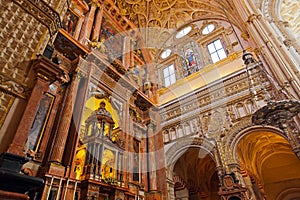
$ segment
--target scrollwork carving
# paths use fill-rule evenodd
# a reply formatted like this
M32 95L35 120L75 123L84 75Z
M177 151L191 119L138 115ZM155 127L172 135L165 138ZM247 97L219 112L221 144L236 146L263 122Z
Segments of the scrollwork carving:
M5 91L14 95L22 98L26 98L26 87L18 83L17 82L17 81L10 79L1 74L0 75L0 88Z

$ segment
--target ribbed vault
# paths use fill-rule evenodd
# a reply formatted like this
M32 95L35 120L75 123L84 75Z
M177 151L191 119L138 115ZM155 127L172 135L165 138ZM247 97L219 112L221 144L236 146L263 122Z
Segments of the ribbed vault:
M243 166L245 166L246 170L254 182L262 185L265 189L266 194L269 199L275 199L280 193L293 186L297 181L299 186L300 184L299 180L300 176L299 168L300 170L300 164L298 159L294 153L293 153L289 143L286 140L286 139L274 133L268 132L258 131L250 134L244 137L239 143L237 150L240 160Z

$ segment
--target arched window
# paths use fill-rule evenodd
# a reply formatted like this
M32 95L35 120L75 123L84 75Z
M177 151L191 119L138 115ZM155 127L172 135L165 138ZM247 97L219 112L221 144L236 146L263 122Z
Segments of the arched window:
M171 52L172 52L171 49L168 49L164 50L161 54L161 58L164 59L170 56Z
M181 30L177 33L175 37L178 39L183 37L188 34L191 30L192 29L189 25L188 27L186 27Z
M202 34L205 35L209 34L210 33L215 29L215 25L213 24L209 24L202 30Z

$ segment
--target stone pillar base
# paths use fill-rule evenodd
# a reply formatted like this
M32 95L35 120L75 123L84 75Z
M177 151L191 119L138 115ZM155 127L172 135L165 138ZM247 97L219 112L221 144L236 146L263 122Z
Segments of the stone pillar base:
M64 177L65 173L65 167L59 164L57 164L53 162L51 163L47 166L45 170L47 174L56 176L60 177Z

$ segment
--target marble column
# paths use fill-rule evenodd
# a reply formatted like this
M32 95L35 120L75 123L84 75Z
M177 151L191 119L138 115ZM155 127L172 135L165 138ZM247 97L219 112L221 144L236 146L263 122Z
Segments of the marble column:
M101 27L103 15L103 8L101 7L99 7L96 17L95 24L94 22L94 27L92 35L92 41L99 41L99 36L101 31Z
M50 157L50 161L54 161L60 163L62 162L62 159L64 152L65 145L68 137L68 134L72 117L74 107L77 93L77 91L80 79L78 74L74 74L72 81L70 84L66 94L67 96L63 107L62 116L59 122L58 129L56 133L57 134L55 140L51 155Z
M85 19L84 16L80 16L82 17L79 17L76 28L74 32L74 37L77 41L79 38L80 32L82 28L84 20Z
M140 153L141 159L141 183L143 184L144 188L148 188L147 173L147 149L146 138L142 138L141 143Z
M23 156L25 155L24 148L26 141L32 125L34 121L40 102L43 96L44 91L47 91L49 86L49 81L45 80L43 76L38 76L34 87L28 100L28 103L24 111L24 113L22 117L13 140L8 150L8 153L16 154L17 155Z
M125 68L125 69L129 69L129 67L133 67L133 65L131 66L130 66L132 58L131 60L131 37L127 36L125 38L124 36L123 45L123 50L122 61ZM134 64L134 60L133 63Z
M90 9L88 13L85 18L81 31L79 38L79 41L84 44L86 43L86 39L87 41L90 37L93 26L94 19L95 15L96 8L101 5L95 0L92 0L90 4Z
M154 191L157 190L157 186L156 167L156 162L155 155L156 151L155 144L154 126L150 121L150 124L148 124L148 155L149 159L148 161L149 169L149 173L150 177L148 177L150 180L150 185L149 187L150 191Z

